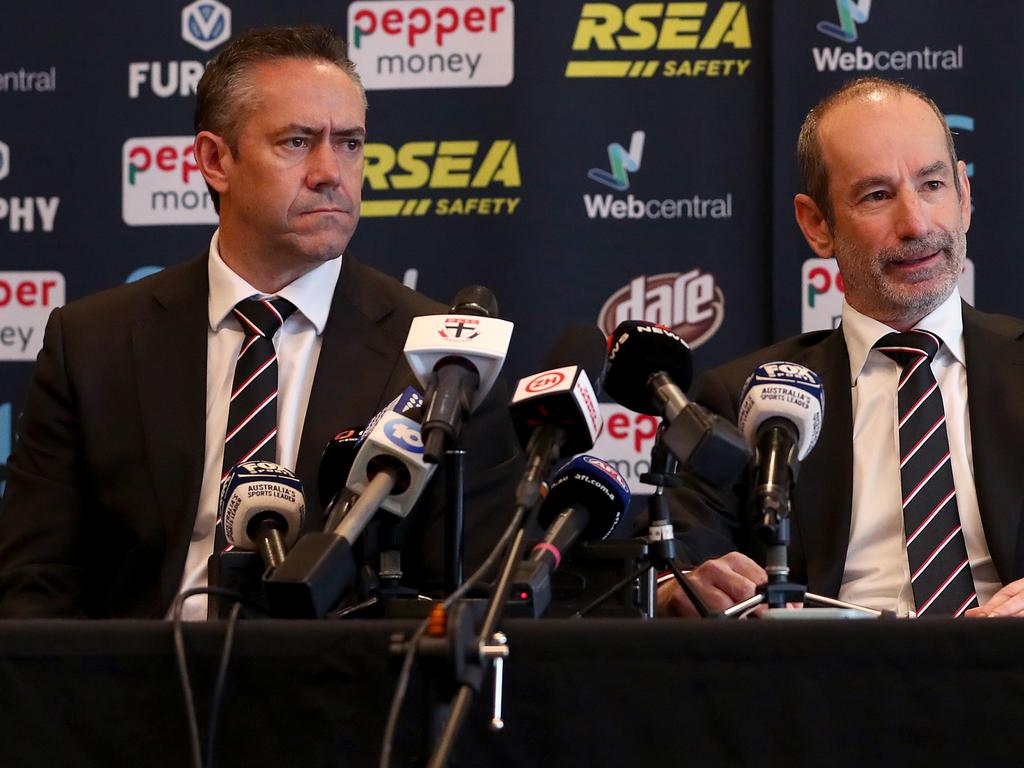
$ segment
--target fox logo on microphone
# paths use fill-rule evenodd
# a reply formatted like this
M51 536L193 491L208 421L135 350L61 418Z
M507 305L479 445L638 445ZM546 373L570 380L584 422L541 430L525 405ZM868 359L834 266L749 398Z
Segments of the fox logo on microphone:
M801 449L799 459L803 460L816 442L820 433L825 401L822 381L816 373L802 365L786 361L775 361L761 364L749 377L742 392L738 424L749 440L761 422L770 417L783 417L807 429L801 429Z

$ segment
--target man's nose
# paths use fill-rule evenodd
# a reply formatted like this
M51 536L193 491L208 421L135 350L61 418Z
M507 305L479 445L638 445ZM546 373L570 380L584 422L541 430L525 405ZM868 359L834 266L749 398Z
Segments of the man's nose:
M925 236L929 230L929 223L923 202L917 194L908 191L904 194L900 195L897 212L898 217L896 223L898 237L902 239L915 239Z
M307 185L312 189L337 186L340 182L341 177L340 168L340 162L330 142L320 141L312 148L307 163Z

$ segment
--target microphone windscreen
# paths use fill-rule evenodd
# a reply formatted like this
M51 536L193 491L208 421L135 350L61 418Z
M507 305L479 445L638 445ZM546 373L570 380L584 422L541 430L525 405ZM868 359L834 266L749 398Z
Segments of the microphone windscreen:
M583 324L575 324L562 331L549 351L542 366L542 370L549 370L573 365L583 368L592 383L596 385L603 373L607 358L607 345L602 333L595 325Z
M609 339L608 365L603 382L603 390L621 405L638 412L651 415L661 415L661 406L655 403L648 386L649 379L655 373L664 372L680 390L685 391L690 385L693 373L692 354L686 342L672 331L652 323L643 321L625 321L619 324Z
M776 361L761 364L748 378L741 395L738 425L751 445L756 445L759 427L768 419L782 418L794 425L799 435L799 461L804 460L813 448L820 434L825 404L822 379L815 372L800 364L786 361Z
M625 480L611 464L599 458L588 455L581 455L574 458L559 469L551 483L550 490L538 513L538 523L546 529L564 508L577 503L589 512L589 522L581 534L581 540L595 540L607 538L618 524L631 498L630 490Z
M451 313L494 318L498 318L498 305L496 297L490 289L479 285L470 285L459 290L452 299L451 308Z

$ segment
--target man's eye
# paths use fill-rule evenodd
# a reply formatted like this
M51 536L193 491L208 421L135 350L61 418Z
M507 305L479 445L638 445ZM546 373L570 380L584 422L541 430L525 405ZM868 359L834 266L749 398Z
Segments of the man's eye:
M341 142L340 143L343 148L351 152L355 152L361 149L363 142L361 139L354 138L350 139L346 139Z
M924 183L927 190L933 191L937 191L941 189L944 185L942 181L938 180L931 180Z
M887 192L883 190L877 190L867 194L863 199L868 202L876 202L885 200L888 196Z
M298 149L302 148L307 145L307 140L303 137L292 137L285 140L285 145L289 148Z

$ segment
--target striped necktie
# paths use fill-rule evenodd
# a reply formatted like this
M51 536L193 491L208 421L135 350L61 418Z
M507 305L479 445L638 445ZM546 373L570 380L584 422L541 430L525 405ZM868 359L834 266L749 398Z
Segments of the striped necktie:
M276 461L278 374L277 353L272 339L296 307L287 300L279 297L271 299L246 299L239 302L233 311L246 335L236 361L231 393L222 467L222 480L236 464L251 460ZM218 554L231 550L224 534L219 508L215 531L214 555L209 563L209 585L216 586L221 584Z
M942 397L930 365L941 345L941 340L931 332L915 329L908 332L887 334L874 346L901 366L897 400L903 514L908 558L918 615L959 615L978 603L958 511Z

